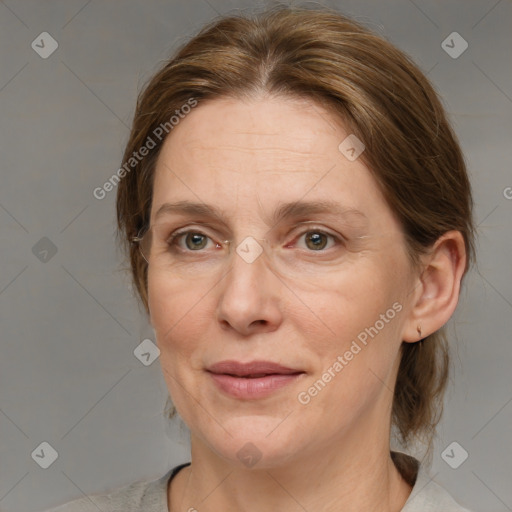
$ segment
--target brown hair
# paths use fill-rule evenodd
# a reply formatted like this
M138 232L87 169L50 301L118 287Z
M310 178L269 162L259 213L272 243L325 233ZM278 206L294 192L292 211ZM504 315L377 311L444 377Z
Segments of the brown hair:
M215 20L181 48L153 77L139 96L131 132L123 158L126 163L166 122L170 133L169 119L193 98L197 102L222 97L251 97L259 93L310 98L327 107L367 146L360 157L373 174L388 204L399 220L405 234L407 250L413 265L417 267L420 255L448 230L459 230L464 238L467 255L466 273L474 258L473 199L462 153L439 98L429 81L409 58L387 41L352 20L326 8L305 9L280 6L250 17L234 15ZM394 393L392 424L404 446L414 437L427 439L429 446L442 413L443 397L449 373L449 351L444 327L418 343L402 343L401 361ZM133 168L119 183L117 197L118 234L124 249L128 251L133 281L147 313L147 265L132 239L148 227L152 197L152 185L156 160L164 138L144 158L134 163Z

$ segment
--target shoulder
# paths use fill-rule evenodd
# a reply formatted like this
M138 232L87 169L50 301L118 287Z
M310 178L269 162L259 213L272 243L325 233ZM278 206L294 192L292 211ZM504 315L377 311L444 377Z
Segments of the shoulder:
M74 500L52 509L43 512L98 512L99 509L103 512L138 512L143 509L146 512L167 512L167 487L169 481L183 465L174 468L160 478L152 481L140 481L121 487L119 487L109 492L98 494L93 494Z
M458 503L454 499L444 488L434 481L425 468L415 459L404 454L399 454L402 458L402 463L406 464L408 459L410 471L416 472L416 476L412 478L413 482L413 489L401 512L437 512L441 510L444 512L472 512L468 509L463 507ZM410 463L411 459L414 463Z

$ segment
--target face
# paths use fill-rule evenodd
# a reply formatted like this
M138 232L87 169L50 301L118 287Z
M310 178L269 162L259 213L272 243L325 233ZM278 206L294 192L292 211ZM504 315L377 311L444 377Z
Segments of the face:
M267 97L244 102L236 99L218 99L200 104L176 126L164 144L157 163L151 217L153 251L148 268L148 290L150 317L161 353L160 360L172 400L198 446L236 464L246 464L243 454L260 458L259 467L270 467L330 448L337 441L386 435L412 276L401 229L362 159L348 159L338 147L350 133L321 106L306 100ZM179 202L202 203L215 211L182 211L168 206ZM259 360L281 366L243 366ZM226 361L241 363L237 365L214 366ZM251 377L242 375L271 375L266 377Z

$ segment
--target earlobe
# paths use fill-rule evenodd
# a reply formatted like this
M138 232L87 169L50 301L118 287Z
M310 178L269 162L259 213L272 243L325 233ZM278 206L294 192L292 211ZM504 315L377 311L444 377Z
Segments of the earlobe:
M416 286L418 291L414 296L414 301L411 305L409 316L404 325L402 341L413 343L425 338L445 325L455 310L458 302L461 280L464 274L466 262L466 251L463 237L459 231L449 231L441 236L435 243L431 251L423 257L423 270L417 279Z

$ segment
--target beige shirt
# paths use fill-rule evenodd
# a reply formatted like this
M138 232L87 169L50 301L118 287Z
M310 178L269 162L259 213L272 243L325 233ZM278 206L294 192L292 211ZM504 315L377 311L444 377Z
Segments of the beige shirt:
M96 494L80 498L45 512L109 512L168 512L167 501L168 484L178 471L191 463L186 463L175 467L159 479L147 482L142 481L118 488L108 493ZM413 487L412 491L401 512L472 512L457 503L441 486L434 482L416 459L398 452L392 452L392 458L404 477Z

